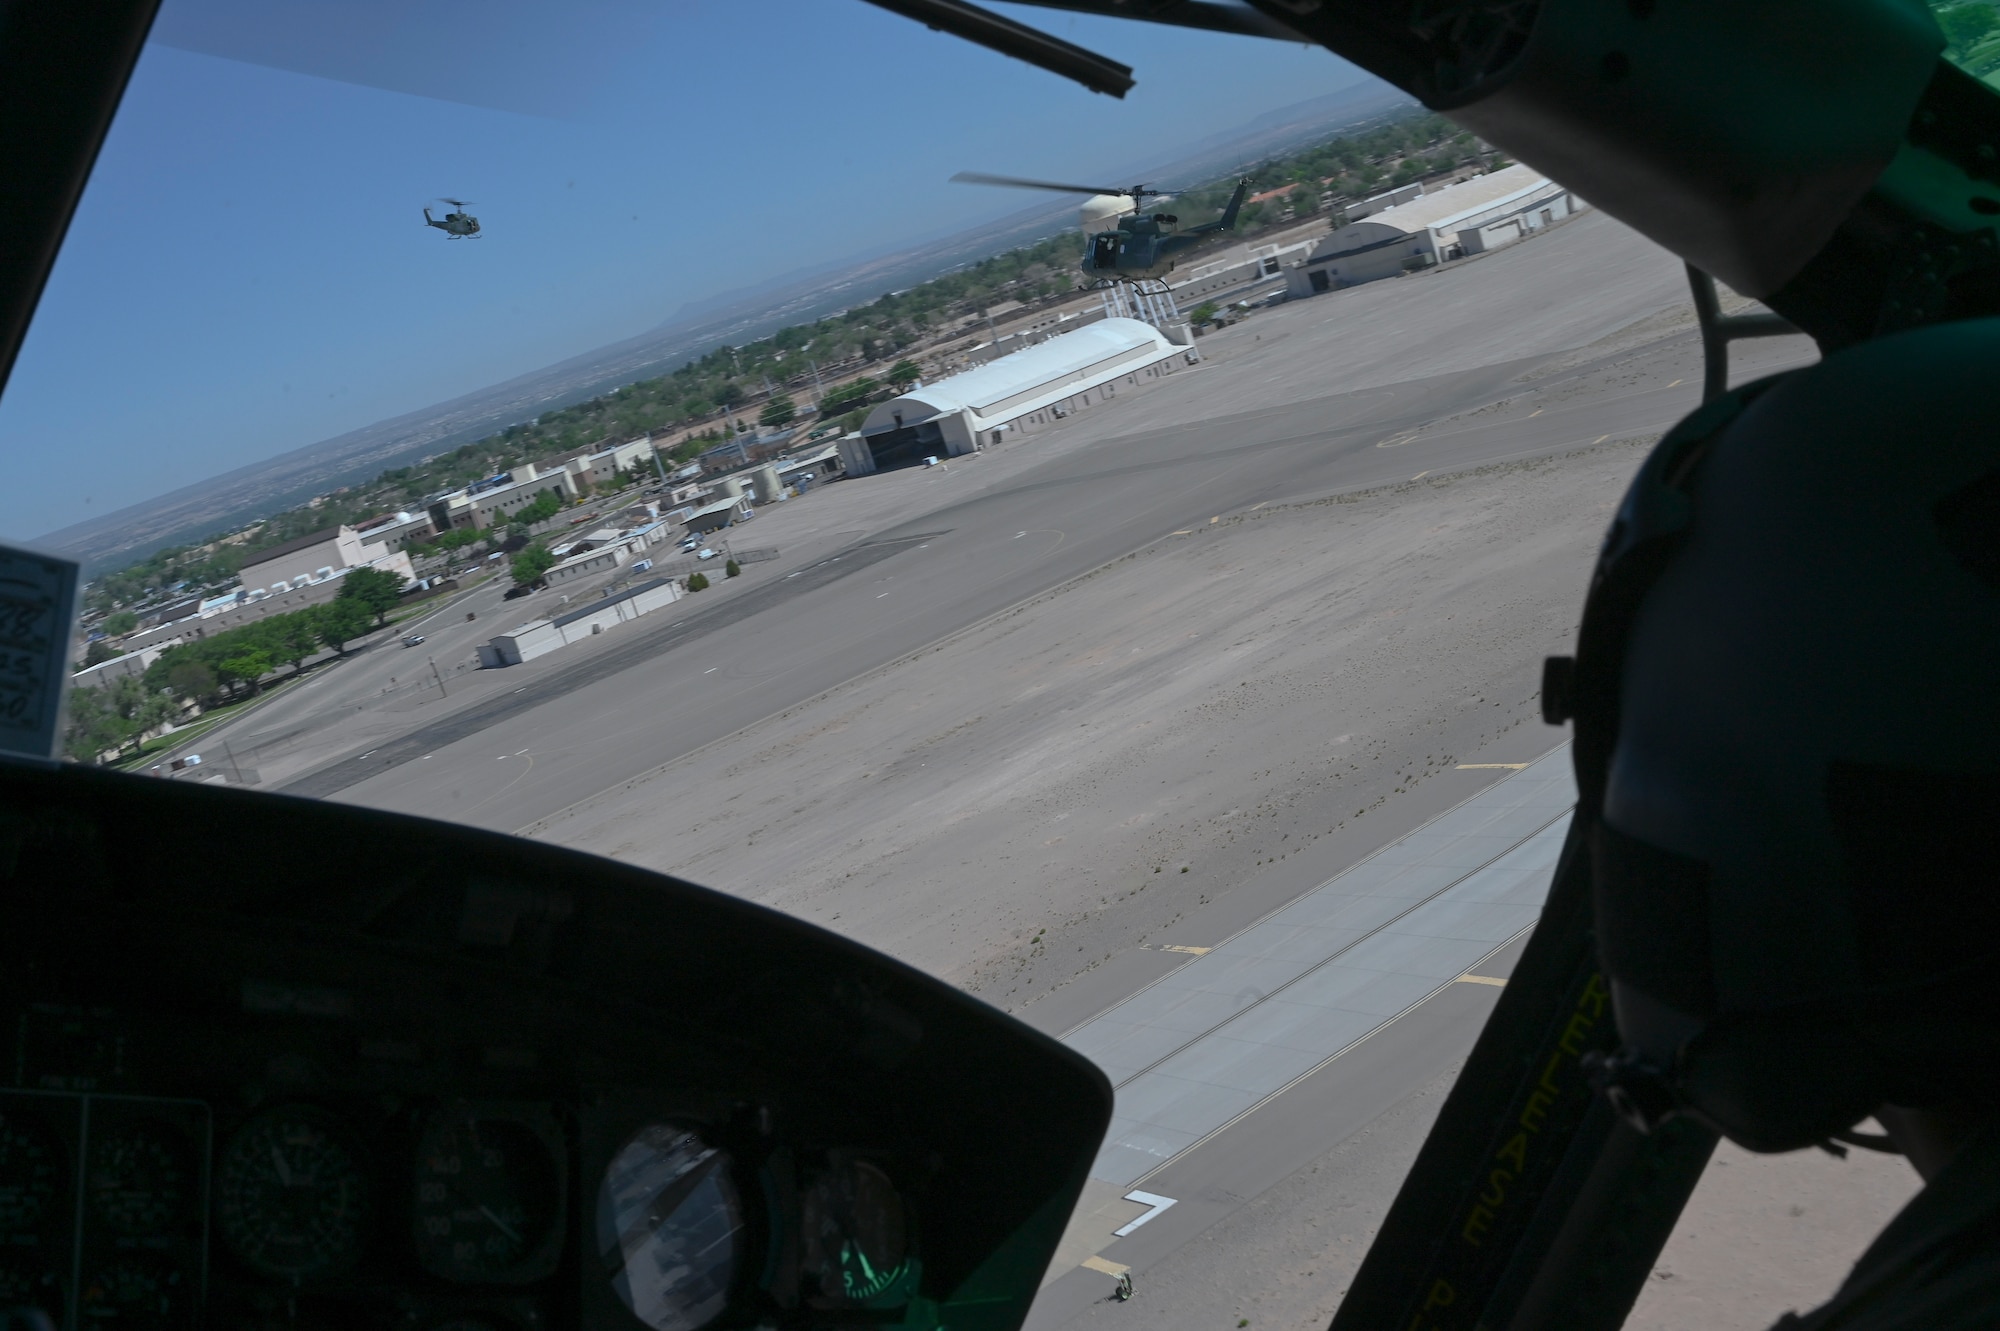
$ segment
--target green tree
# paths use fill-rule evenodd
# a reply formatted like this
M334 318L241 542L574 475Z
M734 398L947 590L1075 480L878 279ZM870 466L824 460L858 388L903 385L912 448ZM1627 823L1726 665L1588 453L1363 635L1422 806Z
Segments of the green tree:
M233 689L238 684L247 685L248 692L255 695L258 681L273 670L273 661L268 652L260 648L246 648L233 655L216 663L216 669L219 677Z
M896 392L900 393L922 378L921 367L913 361L906 358L898 361L887 373L887 379Z
M713 396L718 404L726 408L734 408L746 398L745 390L736 382L724 382L714 391Z
M519 586L527 587L538 583L546 572L557 562L552 552L540 541L521 548L510 561L510 573L513 581Z
M1209 300L1197 305L1189 314L1190 323L1195 325L1204 324L1214 317L1220 307L1215 301Z
M759 415L759 423L767 427L782 427L795 419L798 413L793 399L787 395L780 394L772 399L764 406Z
M733 578L739 576L741 569L737 561L732 558L726 561L724 570L726 578Z
M273 652L277 659L291 665L295 674L301 671L304 661L317 653L323 645L317 628L318 607L285 615L275 625Z
M101 639L89 643L79 669L87 669L115 658L122 654L107 640Z
M138 617L134 612L121 610L108 615L103 623L103 632L112 637L122 637L134 631L138 626Z
M112 707L106 690L96 687L77 687L68 694L64 751L72 760L83 763L95 763L104 754L122 747L130 728Z
M559 514L564 504L558 490L550 489L542 492L531 502L516 513L511 521L514 526L524 529L553 517Z
M217 696L219 681L215 671L205 662L191 658L174 661L163 674L172 695L205 703L211 701Z
M356 599L338 599L316 608L314 627L320 642L344 656L347 644L364 636L370 629L372 616L369 610Z
M403 580L396 574L373 568L356 568L344 575L336 600L353 600L366 607L373 615L378 625L385 622L388 611L396 607L400 600Z
M686 585L687 592L695 592L706 589L710 586L710 582L706 575L700 572L695 572L689 576Z

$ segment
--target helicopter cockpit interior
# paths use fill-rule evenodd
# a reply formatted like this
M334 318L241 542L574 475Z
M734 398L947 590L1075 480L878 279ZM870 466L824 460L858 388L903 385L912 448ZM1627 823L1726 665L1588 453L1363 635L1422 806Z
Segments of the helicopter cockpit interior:
M932 980L817 930L701 889L503 838L297 801L11 764L0 775L7 1078L0 1095L0 1301L42 1308L57 1326L525 1328L1016 1324L1082 1179L1109 1108L1101 1073L1080 1058ZM326 865L276 885L258 865Z

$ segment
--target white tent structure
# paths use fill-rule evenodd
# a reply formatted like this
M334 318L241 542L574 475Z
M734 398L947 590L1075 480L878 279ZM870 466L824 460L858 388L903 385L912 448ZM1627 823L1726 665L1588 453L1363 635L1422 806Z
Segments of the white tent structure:
M920 386L873 409L858 434L840 442L847 475L858 476L932 456L948 457L969 453L993 441L998 430L1036 427L1114 394L1121 381L1135 385L1161 377L1193 354L1148 324L1129 318L1106 318L927 386Z

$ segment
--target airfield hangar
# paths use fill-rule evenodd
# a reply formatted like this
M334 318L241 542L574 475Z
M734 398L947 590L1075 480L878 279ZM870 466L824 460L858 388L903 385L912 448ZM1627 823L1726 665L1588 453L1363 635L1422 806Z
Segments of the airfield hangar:
M1081 408L1114 396L1121 386L1136 387L1156 380L1196 358L1188 348L1176 345L1152 325L1131 318L1106 318L884 402L869 412L858 435L841 440L841 457L849 477L921 462L924 458L960 456L996 443L1004 431L1031 432Z
M1349 212L1349 221L1326 237L1288 276L1288 297L1294 299L1414 271L1502 247L1582 210L1586 205L1563 187L1526 166L1515 165L1426 193L1415 185L1368 201ZM1361 211L1369 205L1382 205L1377 211Z

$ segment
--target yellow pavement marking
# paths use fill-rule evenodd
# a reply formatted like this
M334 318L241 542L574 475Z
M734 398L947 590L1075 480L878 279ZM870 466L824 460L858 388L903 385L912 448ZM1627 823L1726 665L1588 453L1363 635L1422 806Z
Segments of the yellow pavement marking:
M1202 947L1183 945L1163 945L1161 950L1199 956L1208 954L1212 949L1208 947Z
M1252 507L1254 508L1250 511L1256 511L1265 506L1270 501L1264 501Z
M1219 522L1219 515L1217 516L1212 516L1210 520L1210 524L1212 525Z
M1531 764L1525 763L1474 763L1470 764L1457 764L1457 770L1522 770Z
M1610 437L1608 434L1599 436L1596 440L1592 441L1593 445L1602 442Z
M1187 534L1193 534L1192 529L1179 529L1170 534L1180 535Z
M1416 476L1412 477L1412 481L1419 480L1431 472L1427 470L1417 474Z
M1467 973L1460 976L1456 982L1463 983L1472 983L1500 987L1504 987L1508 981L1502 978L1477 975Z
M1540 415L1546 409L1542 408L1539 408L1532 412L1531 411L1529 418Z
M1115 1277L1126 1274L1131 1270L1128 1266L1112 1262L1099 1256L1093 1256L1081 1262L1080 1267Z
M1681 379L1676 379L1666 386L1670 388L1677 386L1684 381Z

